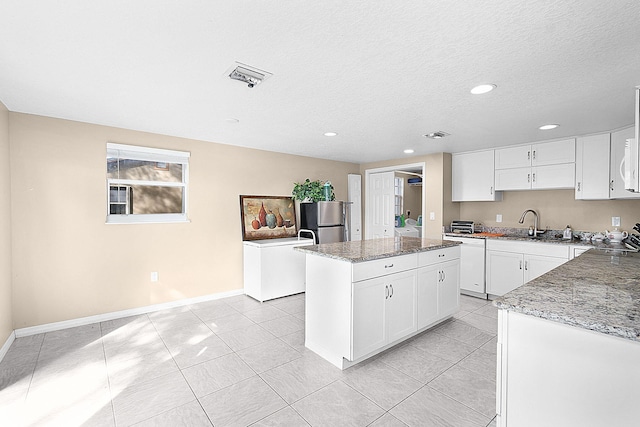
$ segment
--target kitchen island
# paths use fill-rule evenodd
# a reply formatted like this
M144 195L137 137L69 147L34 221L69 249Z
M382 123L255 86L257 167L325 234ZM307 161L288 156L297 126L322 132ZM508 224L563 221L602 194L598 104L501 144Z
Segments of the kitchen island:
M459 309L459 242L405 237L391 238L334 243L299 247L295 249L306 254L306 281L305 346L341 369L349 367L405 340L452 316Z
M494 303L499 309L498 338L497 417L498 425L511 427L552 425L565 426L636 426L640 417L640 405L636 404L640 391L640 268L640 253L612 253L593 249L497 299Z

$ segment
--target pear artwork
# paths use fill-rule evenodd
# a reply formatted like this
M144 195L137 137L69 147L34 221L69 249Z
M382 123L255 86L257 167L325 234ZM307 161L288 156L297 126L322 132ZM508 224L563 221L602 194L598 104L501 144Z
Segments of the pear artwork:
M281 214L280 213L279 209L276 209L277 214L276 215L276 226L278 227L282 227L284 223L284 220Z
M253 228L253 229L258 230L261 226L259 221L254 217L254 219L251 224Z

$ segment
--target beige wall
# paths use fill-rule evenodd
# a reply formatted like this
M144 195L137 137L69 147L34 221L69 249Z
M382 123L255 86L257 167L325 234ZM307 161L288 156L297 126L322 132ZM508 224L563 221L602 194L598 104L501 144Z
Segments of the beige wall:
M10 175L9 132L9 113L6 107L0 101L0 348L4 344L14 329L13 322L11 272L11 226Z
M479 221L488 226L507 227L525 227L517 222L526 209L534 209L540 216L541 228L562 229L570 224L574 230L583 231L598 231L611 230L611 216L621 216L621 229L630 231L635 223L640 222L640 200L583 201L574 199L574 190L542 190L540 191L523 191L503 192L503 200L499 202L460 202L460 219ZM496 214L503 214L503 223L496 223ZM526 226L533 224L533 217L528 216L525 221Z
M410 212L409 218L416 219L421 215L422 203L422 186L409 185L407 181L407 176L402 176L405 180L404 189L404 195L403 199L404 209L405 216L407 216L407 212Z
M451 203L451 155L447 153L437 153L428 155L364 164L360 165L360 172L363 177L363 214L366 203L366 192L365 171L369 169L385 168L393 166L398 166L425 162L425 169L423 179L423 198L425 198L425 210L422 214L426 238L441 238L442 226L448 224L459 216L459 203ZM434 211L435 219L429 220L429 213Z
M282 154L16 113L9 113L12 176L14 329L234 290L242 289L242 252L239 195L290 195L295 180L314 179L331 180L338 199L347 199L347 173L358 173L358 165ZM118 143L190 151L189 224L172 224L105 225L106 201L106 142ZM150 283L150 271L159 271L159 283Z

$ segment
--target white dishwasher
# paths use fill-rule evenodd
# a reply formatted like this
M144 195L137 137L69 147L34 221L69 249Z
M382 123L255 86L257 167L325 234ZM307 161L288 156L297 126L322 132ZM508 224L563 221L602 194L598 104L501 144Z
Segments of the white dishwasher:
M463 243L460 246L460 289L462 294L483 298L487 298L485 283L485 251L486 239L482 238L478 238L451 236L443 236L443 240L458 241Z

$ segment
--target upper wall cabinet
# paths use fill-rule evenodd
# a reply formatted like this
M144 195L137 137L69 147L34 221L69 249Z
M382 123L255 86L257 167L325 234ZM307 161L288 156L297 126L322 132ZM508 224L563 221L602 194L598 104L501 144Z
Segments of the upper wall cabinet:
M575 139L569 139L552 142L547 142L528 145L503 148L495 150L495 169L505 169L525 167L551 165L555 164L572 163L575 161Z
M452 201L456 202L469 201L491 201L502 200L502 194L495 191L494 180L494 150L482 151L456 154L452 154Z
M636 199L640 198L640 193L636 193L625 190L623 177L624 165L623 163L624 159L625 143L627 139L634 138L635 128L631 127L611 133L611 152L610 175L610 180L609 197L612 199Z
M576 176L575 199L582 200L592 200L609 199L610 185L610 133L595 135L577 138L576 146Z
M495 187L496 191L511 190L544 189L574 188L575 182L575 139L541 143L529 145L503 148L495 150Z

